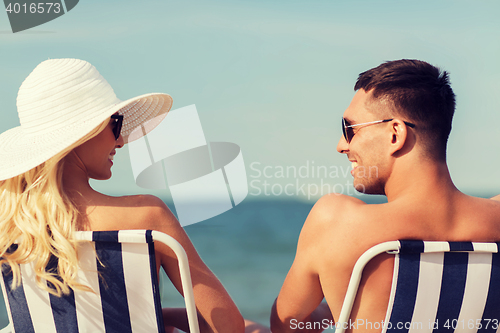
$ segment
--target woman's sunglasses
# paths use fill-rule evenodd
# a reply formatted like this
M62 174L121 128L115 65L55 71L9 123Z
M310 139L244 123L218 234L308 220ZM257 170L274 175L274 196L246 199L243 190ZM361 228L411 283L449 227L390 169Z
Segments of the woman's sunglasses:
M353 128L358 126L365 125L369 125L388 122L394 120L392 119L388 119L369 122L350 125L348 123L343 117L342 120L342 127L343 135L347 143L350 143L352 139L355 134ZM404 123L408 126L412 128L416 126L412 123L411 123L404 121Z
M113 129L113 133L115 137L115 140L119 140L118 139L120 135L123 121L124 116L122 115L111 115L111 119L113 119L115 120Z

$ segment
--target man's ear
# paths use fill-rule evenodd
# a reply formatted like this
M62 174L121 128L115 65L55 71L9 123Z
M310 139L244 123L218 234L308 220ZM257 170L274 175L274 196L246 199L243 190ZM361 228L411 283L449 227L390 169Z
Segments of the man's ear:
M391 137L390 144L391 142L390 153L393 155L397 155L399 156L404 154L408 151L405 149L405 145L408 147L407 142L409 138L408 135L408 129L406 124L402 121L398 119L395 119L390 122L390 133Z

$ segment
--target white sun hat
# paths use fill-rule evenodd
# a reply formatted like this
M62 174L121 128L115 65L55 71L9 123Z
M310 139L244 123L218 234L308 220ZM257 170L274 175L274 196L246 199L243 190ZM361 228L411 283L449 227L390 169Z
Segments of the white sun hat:
M172 105L172 99L168 94L156 93L146 94L123 101L119 100L109 84L90 63L76 59L50 59L39 64L23 82L18 92L17 107L21 125L0 134L0 181L17 176L41 164L65 149L86 135L116 112L124 116L121 134L125 143L138 139L156 127L165 117ZM143 131L133 130L142 125Z

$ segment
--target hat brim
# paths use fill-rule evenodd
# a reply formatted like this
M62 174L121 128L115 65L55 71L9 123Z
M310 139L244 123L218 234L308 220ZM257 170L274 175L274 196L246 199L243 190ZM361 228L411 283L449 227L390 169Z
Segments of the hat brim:
M166 116L172 105L172 100L171 96L167 94L154 93L152 94L147 94L136 97L120 103L116 106L118 109L118 113L124 115L124 119L121 133L126 143L136 140L149 132L157 126ZM138 131L134 131L139 126L143 127L142 134ZM143 126L143 125L147 122L147 126Z
M165 118L172 105L172 98L167 94L153 93L139 96L111 105L103 110L98 110L95 115L87 115L87 119L82 119L67 126L59 129L37 135L26 133L20 125L0 134L0 181L14 177L26 172L39 165L63 151L85 136L116 112L125 116L121 133L126 144L141 137L154 128ZM143 126L143 131L133 130L147 122L148 126Z

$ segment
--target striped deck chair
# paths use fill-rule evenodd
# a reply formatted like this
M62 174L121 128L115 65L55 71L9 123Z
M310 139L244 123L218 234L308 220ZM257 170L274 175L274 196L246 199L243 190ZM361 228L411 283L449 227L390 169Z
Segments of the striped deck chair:
M21 265L22 284L17 288L11 289L12 274L8 265L3 266L1 283L10 323L3 333L10 330L21 333L34 332L38 333L109 332L123 333L128 332L164 332L164 327L160 300L154 248L154 242L162 242L172 248L178 259L188 318L191 332L199 332L188 261L185 251L177 241L168 235L157 231L143 230L124 230L120 231L85 231L77 232L76 238L83 241L78 248L79 262L79 281L93 289L96 293L75 290L63 297L56 297L38 288L35 283L32 264ZM56 265L58 260L53 260L49 265Z
M336 333L342 333L349 328L358 328L359 332L367 324L359 321L359 325L349 319L363 269L370 259L384 252L395 254L395 261L391 293L385 320L378 324L383 332L500 332L500 243L446 242L401 240L378 244L367 251L356 261L338 322Z

